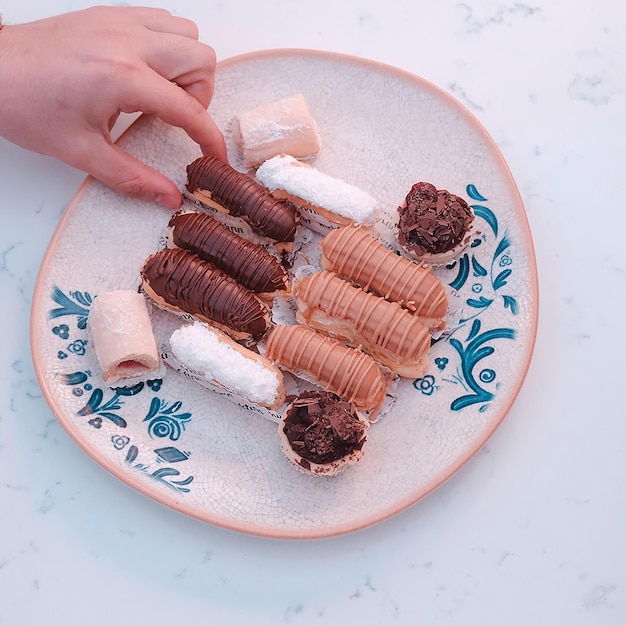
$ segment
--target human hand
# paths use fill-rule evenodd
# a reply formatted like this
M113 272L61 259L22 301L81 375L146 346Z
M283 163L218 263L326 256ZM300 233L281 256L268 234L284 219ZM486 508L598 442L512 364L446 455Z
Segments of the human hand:
M157 202L169 208L177 208L182 202L177 186L162 174L135 159L112 142L110 132L120 114L140 112L153 114L169 124L180 127L199 145L204 154L211 154L226 161L226 151L223 136L206 110L212 97L214 84L215 54L212 48L199 42L197 28L193 22L173 16L166 10L137 7L95 7L22 25L4 26L0 32L0 135L27 149L55 157L91 175L127 195Z

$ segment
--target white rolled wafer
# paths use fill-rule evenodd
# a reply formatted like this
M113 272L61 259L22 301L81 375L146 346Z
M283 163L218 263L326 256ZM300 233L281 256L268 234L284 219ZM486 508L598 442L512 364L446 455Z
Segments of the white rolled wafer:
M308 108L304 94L296 94L271 102L265 103L253 109L244 112L234 118L234 138L240 149L244 167L253 167L274 156L283 153L288 153L301 158L310 157L318 153L321 148L321 139L317 125Z
M130 290L118 290L100 294L93 300L88 320L88 326L96 355L105 383L110 385L126 379L141 378L158 372L161 368L161 362L145 297L138 292Z

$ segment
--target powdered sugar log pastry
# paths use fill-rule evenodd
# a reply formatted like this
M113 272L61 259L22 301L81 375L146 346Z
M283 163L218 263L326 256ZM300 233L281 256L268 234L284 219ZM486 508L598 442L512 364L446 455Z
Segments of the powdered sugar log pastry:
M219 386L229 393L247 402L271 409L275 409L285 404L285 390L282 372L266 358L238 344L227 335L218 330L196 322L181 326L172 333L169 342L172 354L178 363L191 371L200 382L205 381Z
M150 256L145 262L141 270L142 287L148 296L160 307L179 313L186 313L200 320L217 326L235 339L251 338L258 339L264 335L267 330L269 322L269 314L267 309L255 295L219 269L190 252L176 248L166 248Z
M387 248L370 234L365 228L338 228L327 234L320 242L321 255L320 262L322 268L335 272L341 276L391 301L395 301L418 317L422 323L432 329L443 329L447 325L445 320L448 304L448 299L443 284L432 272L430 266L413 262L395 253Z
M180 211L172 216L169 222L169 238L174 245L198 255L202 259L212 263L245 287L265 298L269 298L277 292L286 291L288 284L287 274L275 257L264 248L236 234L206 213L185 211Z
M435 264L444 264L449 262L461 253L469 244L472 238L472 227L474 219L473 211L466 201L444 189L438 189L428 182L420 182L413 185L402 204L398 208L398 240L403 249L413 258Z
M133 290L118 290L100 294L93 300L88 319L88 327L98 362L101 368L103 378L108 385L135 378L148 376L156 373L161 366L158 348L153 333L149 311L144 296Z
M379 409L384 399L390 380L381 370L372 357L360 351L346 347L306 326L276 325L268 335L266 346L266 356L271 360L297 376L301 375L316 382L326 390L335 393L344 400L354 403L359 410Z
M290 202L274 198L269 191L251 177L239 172L226 163L210 156L205 156L197 159L187 166L187 178L186 189L190 197L206 207L243 219L257 234L279 242L293 242L297 224L296 209Z
M427 357L431 339L427 329L419 320L397 304L353 286L333 273L322 271L303 278L294 283L293 290L298 307L297 320L313 328L363 350L401 376L418 378L423 376L427 368Z
M338 473L362 459L369 421L360 414L354 405L341 399L336 395L326 391L310 391L302 394L288 406L279 425L278 431L282 449L286 457L299 467L313 474L330 476Z
M233 121L233 137L240 149L244 167L251 168L278 154L288 153L298 157L311 157L321 150L321 139L317 125L309 110L304 94L297 94L279 100L262 104L235 117Z
M268 160L259 167L256 173L257 180L271 191L276 198L288 199L300 209L300 217L311 229L324 234L331 228L357 224L372 225L376 222L379 212L377 201L367 193L356 186L322 172L296 159L290 155L279 155Z

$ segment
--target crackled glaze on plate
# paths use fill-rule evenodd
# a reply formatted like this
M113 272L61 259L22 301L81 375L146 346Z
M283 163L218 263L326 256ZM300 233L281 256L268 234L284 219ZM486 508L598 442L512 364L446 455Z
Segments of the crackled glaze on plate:
M227 136L233 116L264 102L303 92L318 124L324 142L314 166L363 188L387 207L397 206L415 181L424 180L464 196L477 212L477 234L471 246L453 263L436 271L448 288L454 324L432 347L430 371L420 380L401 380L396 403L388 415L370 428L363 460L337 478L306 476L282 456L275 424L200 386L168 368L165 377L111 390L103 383L89 341L87 321L92 298L108 290L138 288L140 265L154 249L171 213L156 206L124 197L88 178L63 217L47 251L36 286L31 323L33 357L40 385L55 416L79 445L111 473L149 497L190 516L237 531L279 538L316 538L350 532L379 522L415 503L455 472L480 448L506 415L520 388L530 360L536 334L537 292L534 252L522 201L500 152L478 122L450 96L418 77L366 60L315 51L285 50L244 55L219 64L211 112ZM126 150L171 177L183 189L186 165L200 154L196 145L181 131L144 116L120 139ZM166 328L171 316L155 310L155 324ZM228 146L232 164L238 165L234 145Z

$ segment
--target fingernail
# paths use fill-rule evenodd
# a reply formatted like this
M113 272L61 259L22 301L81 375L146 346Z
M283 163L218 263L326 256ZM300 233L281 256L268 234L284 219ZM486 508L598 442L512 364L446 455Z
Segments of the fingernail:
M182 199L180 195L164 194L159 194L155 197L155 201L164 207L173 210L180 208L182 203Z

